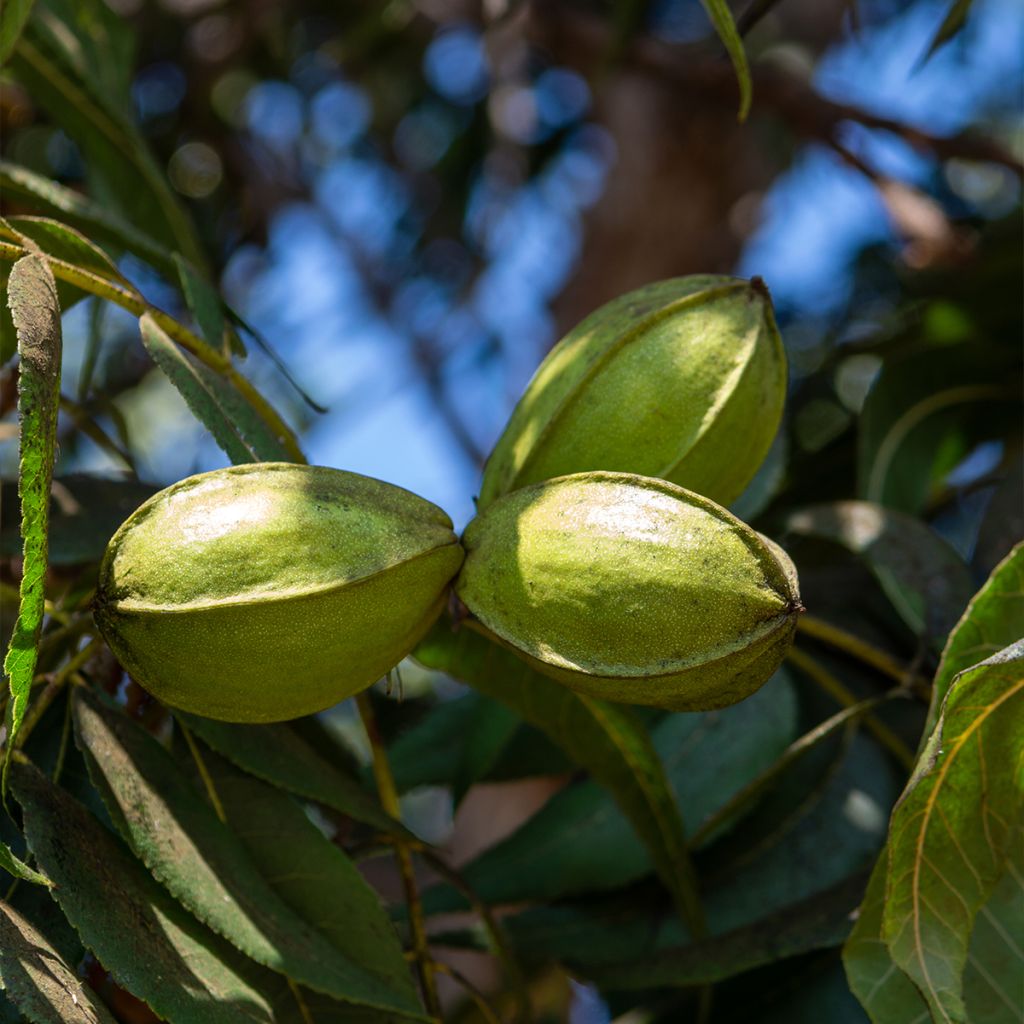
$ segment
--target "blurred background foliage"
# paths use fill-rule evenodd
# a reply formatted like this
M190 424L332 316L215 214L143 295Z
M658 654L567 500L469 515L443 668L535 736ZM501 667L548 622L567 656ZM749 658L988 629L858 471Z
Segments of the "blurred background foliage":
M0 82L4 216L54 211L16 165L91 197L141 240L117 265L151 303L189 322L168 248L210 273L237 317L236 358L299 433L308 459L398 483L444 506L460 529L471 517L482 464L533 370L559 336L599 304L648 281L700 271L763 276L772 292L788 354L791 384L785 424L766 465L734 510L784 543L799 566L805 602L816 617L843 625L928 678L963 603L1024 533L1021 420L1024 8L1015 0L753 0L733 5L752 69L753 108L741 123L736 75L699 0L390 0L381 3L261 0L40 0ZM443 843L486 900L560 900L515 916L509 931L535 971L535 1000L580 1024L637 1011L633 992L611 996L546 969L553 959L572 962L576 977L597 979L613 951L679 943L642 846L596 785L578 782L546 801L571 775L563 754L527 725L482 714L482 698L410 664L404 703L377 702L409 817L427 839ZM98 556L111 529L150 490L227 460L144 350L133 314L87 297L66 312L63 392L51 560L56 576ZM850 880L862 886L908 766L876 737L840 730L729 835L707 834L696 852L716 929L734 928ZM832 948L739 975L717 987L715 1020L861 1021ZM839 705L796 671L772 683L765 707L739 706L733 731L768 730L733 754L753 775ZM945 542L937 579L934 540L906 532L872 555L872 535L808 507L857 498L922 520ZM650 726L663 759L696 743L712 764L724 740L672 716ZM823 646L814 657L856 699L879 692L872 673ZM11 365L1 379L0 470L7 481L17 473ZM878 714L903 751L917 746L924 706L898 701ZM642 1020L679 1020L679 992L652 985ZM699 802L707 785L688 760L671 779L681 799ZM440 883L426 898L430 913L457 913L465 902ZM498 753L480 755L468 738L486 723ZM4 515L2 554L18 551L16 517ZM598 898L583 870L604 849ZM352 740L354 720L341 710L328 724ZM103 224L62 212L100 242ZM452 946L475 944L453 917Z

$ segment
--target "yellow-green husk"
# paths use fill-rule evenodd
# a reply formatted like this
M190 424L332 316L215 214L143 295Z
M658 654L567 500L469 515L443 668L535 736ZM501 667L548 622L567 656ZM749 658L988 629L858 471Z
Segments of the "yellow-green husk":
M444 604L447 586L464 556L446 513L420 497L386 483L339 470L281 463L236 466L190 477L156 494L127 519L111 540L101 566L94 615L103 635L128 672L163 703L208 717L235 722L278 722L320 710L371 685L406 655L431 626Z
M761 282L714 275L696 275L659 282L621 296L588 316L551 351L526 389L485 467L478 506L481 511L502 495L529 484L567 474L593 470L622 471L666 479L727 505L739 496L765 458L781 419L787 383L785 356L766 288Z
M477 626L494 636L539 670L579 692L610 700L681 710L705 710L730 704L749 696L775 672L792 640L800 607L795 570L784 553L713 501L665 481L630 474L595 472L570 475L518 490L496 501L467 527L463 540L467 556L454 588Z

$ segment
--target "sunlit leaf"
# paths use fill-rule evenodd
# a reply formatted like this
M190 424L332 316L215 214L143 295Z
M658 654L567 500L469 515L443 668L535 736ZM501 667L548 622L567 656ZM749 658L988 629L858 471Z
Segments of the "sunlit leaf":
M75 735L96 785L118 830L134 852L173 896L208 926L254 960L314 989L351 1002L417 1016L421 1011L409 987L397 991L377 974L351 961L288 906L263 879L243 845L199 796L170 753L138 725L86 692L78 692L74 704ZM284 851L291 870L305 869L295 850Z
M31 13L32 7L35 0L7 0L0 9L0 63L6 63Z
M941 716L891 821L888 874L882 932L894 959L920 989L936 1021L966 1021L961 980L974 918L1004 871L1010 840L1024 804L1024 644L1022 640L958 675L945 698Z
M140 330L145 347L156 363L178 390L197 419L207 427L216 442L235 465L259 461L253 450L242 438L237 428L192 361L147 313L140 318Z
M647 847L659 876L672 893L681 915L695 933L703 930L703 915L696 889L696 882L686 849L684 825L662 765L647 733L628 709L576 694L528 668L521 660L466 627L455 634L443 620L416 650L416 657L429 667L444 671L505 703L545 733L596 780L609 789Z
M18 261L12 269L8 284L8 303L16 329L20 362L18 404L21 438L19 480L23 558L19 613L4 662L10 695L7 713L8 732L4 755L3 786L5 790L12 748L26 710L35 669L45 601L45 577L47 572L50 488L55 458L62 344L59 306L54 279L44 261L30 255Z
M956 675L1008 646L1024 634L1024 542L1020 542L993 571L989 578L971 601L956 627L950 635L933 683L932 701L925 733L930 735L940 712L943 701Z
M924 63L957 34L963 28L974 0L951 0L943 20L935 34L922 61Z
M78 977L73 966L67 964L42 934L14 908L0 901L0 986L28 1020L36 1024L115 1024L114 1019L101 1001L97 999Z

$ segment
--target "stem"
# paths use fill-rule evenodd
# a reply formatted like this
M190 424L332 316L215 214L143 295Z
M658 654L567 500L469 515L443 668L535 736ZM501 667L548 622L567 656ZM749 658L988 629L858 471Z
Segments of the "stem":
M180 718L176 717L175 722L181 731L195 763L211 804L218 818L222 824L227 824L227 817L221 802L214 783L199 749L190 731Z
M405 892L413 946L427 1011L440 1021L441 1010L437 992L433 963L430 957L422 906L417 888L410 846L403 840L395 839L395 851ZM374 776L383 810L400 821L399 798L368 691L364 690L356 696L357 707L372 751Z
M787 659L801 672L813 681L825 692L845 708L852 708L862 703L845 685L814 658L794 646L786 655ZM900 738L872 714L864 714L864 725L872 734L909 772L913 769L915 762L913 754Z
M803 614L798 621L797 628L808 636L834 647L872 667L901 685L907 685L913 681L911 673L896 659L873 645L851 633L812 615Z

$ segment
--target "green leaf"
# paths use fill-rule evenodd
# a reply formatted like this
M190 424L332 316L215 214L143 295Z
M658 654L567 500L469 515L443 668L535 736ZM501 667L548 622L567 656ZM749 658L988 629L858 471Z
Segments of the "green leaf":
M288 449L266 423L249 401L231 381L227 380L204 364L194 361L189 361L210 394L214 397L247 446L260 461L293 461Z
M452 781L453 804L457 807L473 784L485 777L501 757L521 725L521 718L505 705L489 701L476 704L465 735L465 739Z
M800 903L789 906L752 924L698 943L664 950L612 964L604 964L588 972L603 988L616 991L670 987L683 987L715 983L752 969L813 951L839 946L850 931L850 916L864 892L866 873L857 873L828 890Z
M253 960L313 989L355 1003L419 1017L418 1003L409 991L397 992L378 976L344 956L285 903L263 879L241 843L198 794L166 749L124 714L109 708L87 691L76 692L73 708L76 741L86 758L91 777L119 831L136 854L170 893L199 919ZM287 858L293 871L303 866L293 857Z
M490 847L460 871L465 881L489 903L504 903L557 898L576 893L623 886L653 871L651 858L608 792L592 781L581 781L556 793L541 809L507 838ZM691 832L780 757L795 733L797 708L793 687L783 672L751 697L732 707L706 713L669 715L652 728L651 736L679 806L686 808ZM434 913L467 905L449 889L424 893L424 906Z
M788 529L798 534L822 537L836 542L863 557L903 620L916 635L929 637L935 645L941 644L967 604L973 588L969 569L957 552L926 524L908 515L867 502L843 501L824 505L811 506L793 513L787 521Z
M215 393L210 388L194 362L182 351L147 312L140 319L140 330L145 347L156 363L178 390L193 413L210 431L214 439L235 465L259 461L251 447L245 442Z
M80 232L64 223L45 217L16 216L7 218L6 223L19 237L28 239L47 255L87 270L103 278L131 287L107 254Z
M1024 831L1019 830L1010 847L1010 856L1004 873L986 904L982 906L975 920L964 977L964 991L968 1020L973 1024L1019 1024L1022 1015L1020 998L1021 982L1024 977L1024 941L1021 937L1021 924L1024 920Z
M683 821L651 739L628 709L579 695L530 669L519 659L466 627L454 634L447 622L441 621L416 650L415 657L429 667L444 671L505 703L560 745L574 762L587 769L596 780L609 789L647 847L660 878L672 894L679 913L694 934L703 933L704 925L694 872L686 848Z
M275 1024L274 1003L259 987L255 965L199 923L156 882L115 837L105 830L78 802L29 765L15 764L12 768L12 791L22 807L30 849L57 884L54 897L85 943L121 986L150 1005L159 1016L179 1024L237 1024L240 1019Z
M205 748L199 753L226 821L267 883L292 910L324 936L344 957L376 976L414 1011L418 1005L418 998L398 936L377 895L340 847L326 837L292 797L231 767L226 761Z
M79 979L74 969L63 960L58 952L34 926L14 908L0 901L0 985L26 1018L36 1024L116 1024L106 1008Z
M114 247L132 252L173 280L176 274L176 266L171 252L141 231L111 208L102 205L75 191L19 165L0 160L0 188L5 194L17 197L44 211L58 216L63 222L84 231Z
M922 59L921 64L926 63L937 51L957 34L963 28L974 0L952 0L941 24L934 36L925 55Z
M882 931L895 961L918 985L936 1021L966 1021L961 981L976 911L989 897L1004 869L1012 832L1024 805L1024 644L1024 639L958 675L945 698L942 714L890 822L889 867Z
M885 896L888 855L887 847L877 861L852 931L843 949L843 959L848 983L874 1024L928 1024L932 1018L918 989L895 963L882 936L882 920Z
M62 348L60 314L54 277L42 259L27 255L14 265L8 283L8 302L17 332L20 365L18 399L21 440L19 483L23 560L19 613L4 663L10 694L7 713L8 730L4 757L2 789L5 793L10 755L27 706L37 658L39 637L44 613L48 539L50 487L55 456Z
M174 259L177 268L179 282L188 307L208 344L216 351L222 351L224 347L225 317L219 295L204 277L187 261L176 253Z
M956 675L1006 647L1024 634L1024 541L1021 541L994 570L987 581L972 599L956 627L950 635L934 679L932 699L925 735L930 735L938 718L943 701Z
M740 92L740 99L738 119L743 122L749 113L752 97L752 86L750 72L743 43L726 0L701 0L716 31L727 51L734 67Z
M254 776L306 799L320 803L388 835L413 838L401 824L389 816L359 783L316 752L287 724L259 725L239 725L220 722L177 711L176 716L208 745L238 767Z
M15 76L29 91L36 102L81 146L96 199L159 239L166 248L179 251L200 268L207 264L192 222L171 189L136 125L125 112L132 109L129 92L132 36L124 24L101 0L49 0L38 5L27 31L20 37L9 65Z
M997 350L974 344L945 349L932 348L884 364L865 401L859 422L858 451L858 493L865 500L913 514L920 514L939 489L948 473L982 440L1002 437L1004 425L1017 426L1019 398L1018 389L1008 382L1019 377L1019 365Z
M32 7L35 0L6 0L0 11L0 64L5 64L10 56L19 37L31 13Z
M6 871L11 876L48 887L53 884L45 876L35 871L14 855L6 843L0 841L0 870Z
M763 462L744 491L729 508L732 513L745 522L752 522L768 507L782 488L785 480L789 455L787 435L784 430L779 430Z

